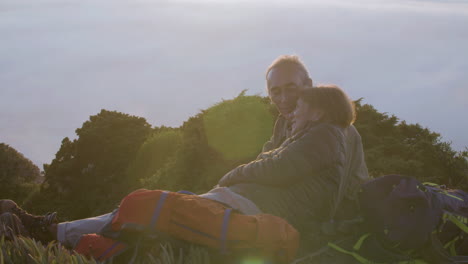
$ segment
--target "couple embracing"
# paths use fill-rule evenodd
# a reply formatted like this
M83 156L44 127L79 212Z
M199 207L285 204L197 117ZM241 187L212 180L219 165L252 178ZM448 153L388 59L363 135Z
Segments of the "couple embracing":
M301 234L301 253L318 249L331 239L335 239L341 235L336 227L342 223L353 219L357 211L356 195L360 185L369 178L366 165L360 136L353 125L356 115L353 102L339 87L332 85L314 87L306 67L297 56L279 56L266 71L266 82L269 96L278 109L280 114L276 122L272 136L256 159L233 169L221 178L217 186L209 192L198 196L216 202L246 215L270 214L284 219ZM82 235L99 232L113 220L115 212L96 217L69 222L57 223L55 213L42 216L34 216L27 213L10 200L0 200L0 213L9 215L16 220L22 235L30 236L45 242L56 240L68 247L73 248L78 244Z

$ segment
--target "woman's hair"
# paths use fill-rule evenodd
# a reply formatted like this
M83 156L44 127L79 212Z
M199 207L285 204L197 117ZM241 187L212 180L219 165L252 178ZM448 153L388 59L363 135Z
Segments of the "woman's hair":
M313 109L317 109L323 111L323 116L321 120L335 124L343 127L347 127L354 123L356 116L355 107L354 103L341 88L335 85L321 85L313 88L306 88L301 91L299 99L301 99Z

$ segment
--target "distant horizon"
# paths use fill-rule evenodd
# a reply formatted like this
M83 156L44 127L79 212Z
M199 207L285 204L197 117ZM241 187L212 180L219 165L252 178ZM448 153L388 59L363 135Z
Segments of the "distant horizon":
M364 102L372 105L380 112L388 112L409 123L417 123L441 135L443 141L451 142L454 150L461 151L468 146L468 52L468 4L460 1L414 0L303 1L295 0L291 2L263 0L248 1L190 0L165 1L137 0L60 1L56 0L4 0L0 6L0 33L2 40L0 47L0 141L13 147L41 168L42 164L51 162L65 137L76 138L75 131L91 116L103 109L144 117L151 125L178 127L191 116L224 99L233 98L246 88L249 94L266 95L264 77L265 69L280 54L298 54L305 62L315 83L334 83L343 88L353 99L364 98Z

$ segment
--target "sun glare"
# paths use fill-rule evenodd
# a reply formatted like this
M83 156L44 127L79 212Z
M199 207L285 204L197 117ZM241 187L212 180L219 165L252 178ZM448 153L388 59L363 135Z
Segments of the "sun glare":
M241 264L267 264L267 262L263 261L265 260L254 258L256 259L246 259L241 262Z

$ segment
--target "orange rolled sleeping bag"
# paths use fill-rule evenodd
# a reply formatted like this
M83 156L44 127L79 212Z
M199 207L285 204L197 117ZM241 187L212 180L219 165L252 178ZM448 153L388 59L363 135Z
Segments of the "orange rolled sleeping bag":
M119 231L124 224L134 224L173 236L178 239L220 250L225 253L245 249L256 249L264 256L283 262L288 262L294 259L299 245L299 233L285 220L279 217L267 214L251 215L245 215L235 212L221 203L194 195L189 195L165 191L139 189L126 196L121 202L119 209L112 222L113 231Z

